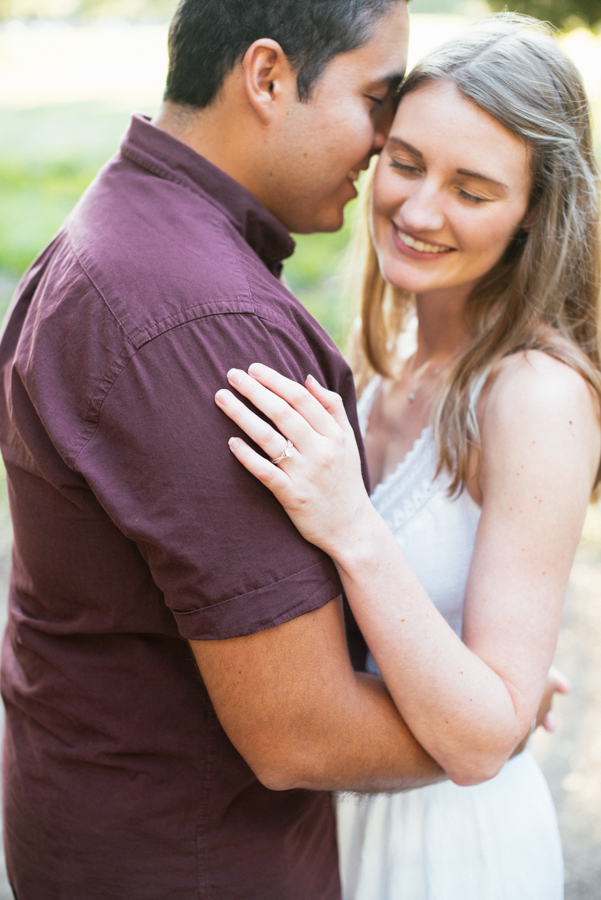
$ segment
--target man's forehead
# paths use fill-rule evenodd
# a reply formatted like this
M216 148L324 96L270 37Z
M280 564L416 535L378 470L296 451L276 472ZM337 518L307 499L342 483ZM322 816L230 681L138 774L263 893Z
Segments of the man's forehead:
M337 91L349 90L353 93L358 90L369 93L372 89L378 93L385 92L390 87L394 90L404 78L407 60L409 27L406 0L399 0L388 13L384 14L374 27L367 41L356 49L338 54L328 62L316 86L316 95L330 87Z
M355 57L355 61L361 64L367 82L383 84L398 83L404 76L407 62L409 31L409 22L406 2L402 0L380 19L374 28L370 38L360 47L345 56Z

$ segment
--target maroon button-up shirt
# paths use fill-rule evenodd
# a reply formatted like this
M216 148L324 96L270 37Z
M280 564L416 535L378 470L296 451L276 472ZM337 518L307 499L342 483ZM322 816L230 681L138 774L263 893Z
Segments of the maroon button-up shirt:
M5 837L9 874L19 900L337 900L339 894L333 814L328 794L308 791L271 792L262 786L221 729L185 639L212 640L252 634L323 606L342 590L332 562L300 537L272 496L239 465L228 450L227 439L236 429L213 404L228 368L263 361L300 382L310 372L343 396L355 427L353 378L329 338L279 281L281 262L295 246L284 229L249 192L188 148L137 116L117 156L105 167L59 233L22 280L1 344L0 440L7 471L15 535L8 628L2 658L2 689L7 708L5 751Z

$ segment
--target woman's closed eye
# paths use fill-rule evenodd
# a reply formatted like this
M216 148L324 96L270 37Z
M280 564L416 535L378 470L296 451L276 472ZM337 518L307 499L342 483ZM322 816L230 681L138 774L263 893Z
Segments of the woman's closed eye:
M458 191L459 195L464 199L476 205L482 204L490 201L493 198L483 197L470 193L463 188L459 188Z
M389 166L400 171L406 175L414 176L418 176L422 174L423 169L409 163L403 163L399 161L395 160L391 160Z

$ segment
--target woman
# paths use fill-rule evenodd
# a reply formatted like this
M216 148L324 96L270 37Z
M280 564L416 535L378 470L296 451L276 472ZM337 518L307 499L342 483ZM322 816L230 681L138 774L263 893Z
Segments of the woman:
M545 781L528 752L507 761L535 715L555 648L566 585L590 493L599 478L601 373L597 305L599 284L598 175L592 149L587 102L579 76L551 36L528 20L500 17L433 53L410 74L401 90L398 110L374 177L371 210L371 242L365 271L360 378L374 373L359 402L373 492L370 504L361 479L359 454L339 399L308 378L304 389L260 365L229 373L229 382L275 422L279 434L224 390L216 401L277 463L277 467L236 438L229 443L234 455L278 497L302 534L332 556L370 650L368 670L381 673L399 710L420 743L446 771L450 781L404 794L340 798L338 805L340 859L345 900L555 900L563 895L561 851L554 812ZM410 310L417 318L416 350L408 357L401 352Z

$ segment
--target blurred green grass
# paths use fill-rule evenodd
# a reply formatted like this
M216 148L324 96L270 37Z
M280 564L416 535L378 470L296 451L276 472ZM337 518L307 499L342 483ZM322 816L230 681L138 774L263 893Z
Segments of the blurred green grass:
M19 277L52 237L99 169L116 150L129 122L127 113L91 103L22 110L0 109L0 311L4 314ZM304 235L296 236L297 250L285 267L285 277L292 290L341 346L344 341L351 314L343 297L341 267L350 234L349 215L343 230L333 234Z
M74 205L94 175L94 170L80 164L79 160L64 160L46 163L40 162L33 167L18 161L0 161L0 182L2 189L0 196L0 267L8 273L16 274L24 270L35 256L45 245Z

